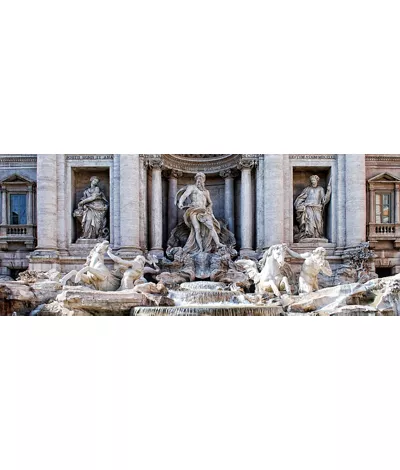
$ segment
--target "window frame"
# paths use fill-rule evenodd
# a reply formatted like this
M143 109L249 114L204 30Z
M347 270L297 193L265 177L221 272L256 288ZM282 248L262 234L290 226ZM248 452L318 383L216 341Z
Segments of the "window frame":
M379 190L375 192L375 210L374 215L375 213L375 219L374 223L379 225L392 224L394 223L394 198L395 194L393 190L392 191L388 190ZM384 223L383 219L384 215L383 214L385 205L383 201L383 196L387 196L385 195L389 196L389 221ZM382 207L381 208L381 214L380 212L381 221L378 221L378 206ZM381 203L378 205L378 197L382 198L381 199Z
M19 191L13 191L8 193L8 217L9 225L18 226L28 225L28 191L25 191L21 190ZM12 196L24 196L25 198L25 213L26 211L25 219L26 219L25 223L16 223L18 224L13 223L12 206Z

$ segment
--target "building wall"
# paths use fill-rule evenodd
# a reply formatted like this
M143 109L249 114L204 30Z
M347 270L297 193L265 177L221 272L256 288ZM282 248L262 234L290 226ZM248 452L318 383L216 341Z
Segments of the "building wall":
M7 251L0 250L0 269L3 273L12 265L24 269L28 267L27 255L30 255L31 268L44 270L55 267L64 271L80 266L86 258L90 247L77 243L79 229L72 215L84 189L90 185L90 176L99 175L110 203L109 219L110 241L115 250L127 258L152 249L154 230L161 230L162 247L165 251L169 235L168 228L171 209L170 192L170 172L171 158L161 155L118 154L96 155L78 155L53 154L49 155L0 155L0 181L16 173L37 183L37 189L44 198L42 203L38 196L38 234L37 249L31 253L15 245ZM365 240L369 209L367 180L385 171L400 179L400 155L329 154L317 155L232 155L225 160L218 156L208 168L199 158L197 165L184 156L176 159L179 176L176 184L178 190L192 183L196 170L207 171L207 185L212 197L217 218L225 218L227 187L224 172L231 171L234 179L232 199L235 231L239 250L245 242L250 244L255 257L272 244L285 242L301 253L316 247L293 243L295 219L293 203L296 197L307 184L310 174L318 174L321 178L320 184L325 187L332 177L333 192L326 216L326 247L331 263L340 263L346 250ZM400 251L392 243L381 241L376 247L379 259L390 259L390 269L400 270ZM252 175L245 181L251 190L251 201L243 201L245 190L243 179L248 172ZM161 198L157 196L153 178L161 170ZM250 230L250 242L242 239L247 237L246 229ZM183 211L178 211L177 220L182 221ZM161 203L161 212L152 206ZM155 159L161 167L152 168ZM154 214L160 214L160 220L154 221ZM243 207L250 208L249 215L243 211ZM386 263L378 260L378 268Z

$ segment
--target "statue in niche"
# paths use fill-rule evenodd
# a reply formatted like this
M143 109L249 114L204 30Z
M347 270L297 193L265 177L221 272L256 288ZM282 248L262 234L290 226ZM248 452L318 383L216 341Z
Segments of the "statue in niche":
M73 215L80 221L82 228L82 235L80 239L103 240L108 239L109 231L107 228L107 213L109 204L99 186L100 181L98 177L94 176L90 178L91 186L84 191L84 195Z
M298 224L298 233L295 234L295 242L300 242L306 239L325 239L324 230L324 212L326 205L330 202L332 191L332 184L330 179L326 193L323 187L318 185L320 179L318 175L314 175L310 177L310 185L304 189L302 193L297 198L294 205L296 212L296 216Z
M198 173L195 177L195 184L191 185L179 191L176 197L176 203L180 209L186 209L184 217L184 221L186 225L190 230L190 234L183 251L190 254L208 253L217 251L224 246L220 240L221 227L213 213L213 205L209 192L205 186L206 177L204 173ZM185 206L185 201L190 198L190 204Z

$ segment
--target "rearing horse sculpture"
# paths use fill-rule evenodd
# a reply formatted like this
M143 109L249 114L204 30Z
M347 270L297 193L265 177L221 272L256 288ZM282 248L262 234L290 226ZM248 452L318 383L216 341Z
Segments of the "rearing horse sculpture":
M236 262L237 265L245 270L249 276L254 282L256 286L256 293L260 294L264 294L272 290L276 297L281 297L281 293L280 289L284 288L287 294L292 295L292 290L289 281L291 274L290 266L285 262L286 250L287 248L285 244L271 246L265 253L259 264L261 271L260 273L256 262L251 260L240 260Z
M142 279L145 273L157 274L159 271L155 258L147 258L143 256L138 256L132 260L126 261L112 254L109 242L104 241L97 244L91 252L84 267L78 271L74 270L67 274L61 281L62 285L66 285L67 281L73 278L76 284L82 282L93 287L95 289L101 291L112 291L132 289L136 281ZM106 267L104 259L106 252L117 265L118 269L113 272ZM156 269L148 268L144 266L147 264L153 265Z

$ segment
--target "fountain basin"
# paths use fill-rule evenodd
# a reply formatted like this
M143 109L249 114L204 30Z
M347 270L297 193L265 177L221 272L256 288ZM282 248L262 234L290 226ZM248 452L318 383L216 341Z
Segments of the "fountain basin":
M137 307L132 309L131 314L133 316L279 316L283 315L283 311L282 307L276 306L237 305L231 305L190 305L171 307Z

